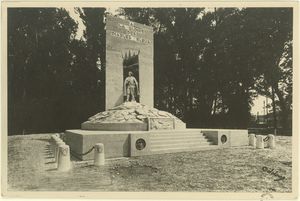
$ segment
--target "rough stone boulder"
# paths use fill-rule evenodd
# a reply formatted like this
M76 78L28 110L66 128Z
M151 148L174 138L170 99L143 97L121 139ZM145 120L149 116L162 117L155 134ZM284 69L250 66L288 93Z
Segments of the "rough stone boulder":
M126 102L118 106L110 109L106 111L101 112L91 117L87 121L82 124L82 129L93 130L147 130L170 129L185 129L185 124L181 120L170 113L163 111L135 102Z

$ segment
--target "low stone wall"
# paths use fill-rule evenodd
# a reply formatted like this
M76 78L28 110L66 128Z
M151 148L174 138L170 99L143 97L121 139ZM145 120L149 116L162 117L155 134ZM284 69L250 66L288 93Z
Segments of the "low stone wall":
M65 142L69 145L71 149L71 153L78 158L82 160L92 160L94 156L93 151L85 155L80 155L90 150L96 143L101 143L105 145L105 158L128 157L130 156L130 145L129 140L130 133L126 132L117 132L115 133L111 132L97 131L75 130L67 130L65 133Z
M84 130L91 130L110 131L146 131L148 130L148 126L147 123L104 123L96 122L94 123L88 121L81 124L81 128Z
M248 134L248 130L236 129L199 129L208 139L212 141L214 145L216 145L226 147L243 146L247 146L249 143Z
M211 147L222 147L245 146L249 146L248 131L246 130L215 129L184 129L180 130L163 130L141 131L110 131L88 130L67 130L65 133L65 143L70 146L71 154L78 153L77 157L82 160L93 160L93 152L86 154L95 144L102 143L105 147L105 157L108 158L127 157L153 154L153 145L150 139L151 135L155 133L155 135L159 134L164 135L167 133L171 138L173 134L179 133L189 135L196 132L203 133L215 146ZM190 150L194 148L192 146Z

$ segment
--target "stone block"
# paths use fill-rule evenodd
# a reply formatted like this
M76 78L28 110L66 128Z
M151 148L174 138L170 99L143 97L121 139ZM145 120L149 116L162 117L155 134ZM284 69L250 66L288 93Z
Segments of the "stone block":
M231 142L231 146L248 146L249 144L248 134L248 130L236 129L232 129L234 130L230 130L230 136Z
M213 144L224 147L243 146L247 146L249 143L248 136L248 132L247 130L237 129L204 129L200 131L209 139L209 140L213 142Z
M150 134L148 131L147 133L145 132L146 133L134 134L136 133L130 134L130 156L136 156L147 155L151 154L151 143L149 139L150 135Z
M214 145L216 145L224 147L230 147L231 145L230 131L228 130L202 130L201 132L211 141L212 141Z
M138 52L139 70L138 68L139 73L140 103L153 107L154 95L154 80L153 73L154 75L153 64L153 29L152 27L108 15L106 19L106 110L121 104L123 101L123 84L124 80L123 75L123 60L124 54L131 52Z
M148 127L147 123L127 123L129 122L123 123L100 123L102 122L97 123L89 122L85 122L81 124L81 128L84 130L92 130L111 131L144 131L148 130Z
M130 152L129 137L130 133L123 131L98 131L76 130L68 130L65 132L66 136L66 143L71 147L71 153L78 158L82 160L94 160L94 155L93 151L88 154L83 156L77 154L85 153L93 147L97 143L102 143L105 148L105 154L106 158L125 157L130 156Z
M148 124L149 124L148 126L149 130L170 130L175 129L175 119L173 118L169 118L165 117L167 118L149 118Z
M163 130L141 131L103 131L81 130L68 130L65 132L66 142L70 147L73 154L76 153L81 154L85 153L98 143L102 143L105 148L105 158L110 158L149 155L154 154L188 151L192 151L198 149L207 148L207 149L219 147L241 146L248 145L248 139L247 130L214 129L186 129L184 130ZM80 155L76 157L82 160L94 160L94 151L82 156ZM201 133L205 134L206 138L201 134ZM196 143L194 138L198 138ZM194 146L186 146L190 144Z

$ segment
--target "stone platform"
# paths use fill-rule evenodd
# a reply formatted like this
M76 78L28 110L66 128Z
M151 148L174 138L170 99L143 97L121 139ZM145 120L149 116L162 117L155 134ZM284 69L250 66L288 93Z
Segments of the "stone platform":
M192 151L224 147L239 146L244 146L248 145L248 130L212 129L186 129L185 123L170 113L163 111L135 102L126 102L118 106L97 114L91 117L81 125L82 130L67 130L65 133L65 142L70 146L72 154L82 160L89 160L93 159L93 152L88 152L96 143L104 143L105 157L107 158L126 157L177 152Z
M215 129L181 129L177 130L159 130L137 131L106 131L84 130L67 130L64 137L66 142L74 153L78 153L77 157L82 160L93 160L93 152L83 156L79 154L85 153L97 143L103 143L105 148L105 157L110 158L125 157L146 155L179 152L203 150L204 149L211 149L238 146L247 146L249 142L248 139L248 130Z

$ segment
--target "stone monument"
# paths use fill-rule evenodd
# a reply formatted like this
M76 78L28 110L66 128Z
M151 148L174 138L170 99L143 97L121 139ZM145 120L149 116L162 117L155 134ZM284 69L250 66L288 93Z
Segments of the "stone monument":
M130 71L133 73L139 85L139 99L136 101L153 108L154 94L153 96L154 91L153 86L154 86L153 69L153 27L145 25L111 16L108 15L106 19L106 105L105 109L107 110L124 103L123 88L124 81Z
M153 55L153 28L145 25L111 16L107 16L106 23L106 111L97 114L91 117L81 125L81 129L92 130L121 131L142 131L164 129L185 129L185 123L170 113L158 110L153 107Z
M107 16L106 21L106 97L105 111L100 112L92 116L86 121L81 124L81 129L75 130L68 130L65 132L66 142L70 147L72 153L77 153L79 158L83 160L88 160L94 157L92 153L85 155L85 153L98 143L102 143L105 148L106 157L110 158L114 157L146 155L197 150L215 147L245 146L249 144L247 130L209 129L186 129L186 124L170 113L153 108L154 95L153 62L153 28L145 25L111 16Z

